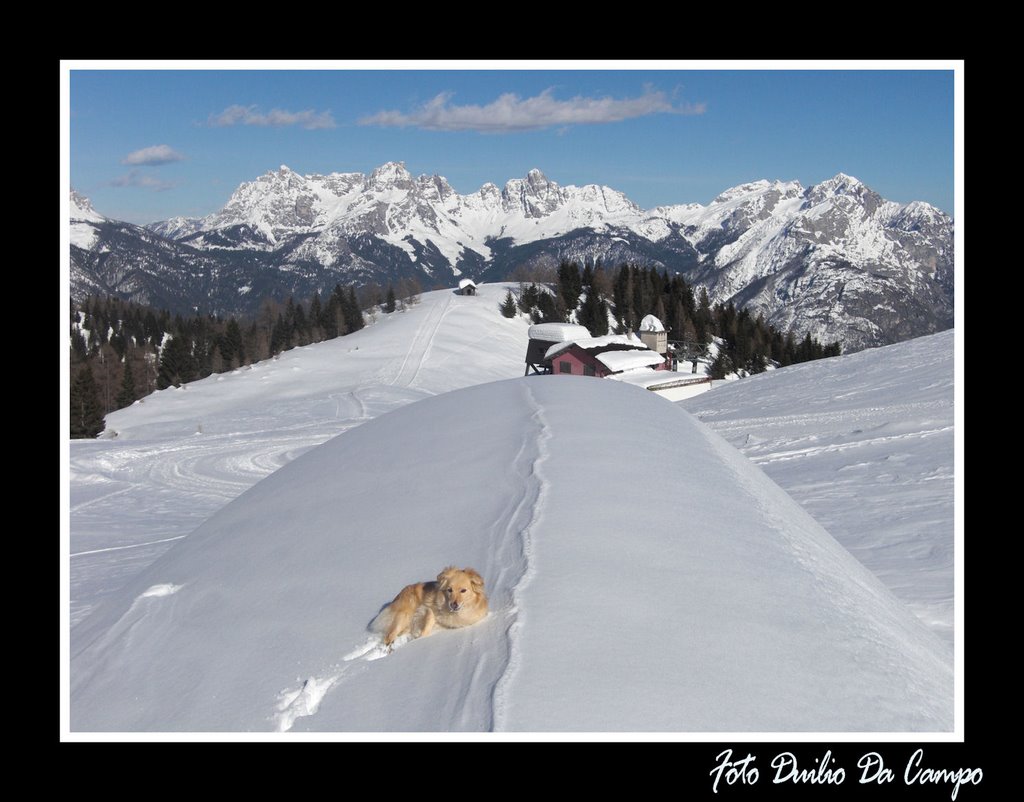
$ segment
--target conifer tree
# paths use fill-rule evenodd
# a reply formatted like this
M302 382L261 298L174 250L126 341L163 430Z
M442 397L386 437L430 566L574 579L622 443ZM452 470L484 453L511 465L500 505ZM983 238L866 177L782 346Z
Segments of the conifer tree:
M583 283L579 265L573 262L562 261L558 269L558 292L567 311L575 310L582 292Z
M222 347L222 355L226 367L239 367L245 364L245 349L240 326L233 316L228 322L225 331L224 341Z
M309 313L309 321L312 341L317 342L323 340L322 325L323 313L319 290L314 295L311 301Z
M532 283L522 288L520 293L520 297L518 303L519 310L525 314L531 314L537 305L540 292L536 284Z
M309 344L312 340L310 326L303 304L300 302L295 305L293 331L294 343L300 346Z
M396 308L396 300L394 288L393 286L389 284L386 297L385 310L388 313L394 312Z
M578 320L580 324L586 327L593 337L599 337L608 334L608 313L607 304L594 289L590 289L578 312Z
M175 335L165 345L162 352L157 380L157 389L164 389L173 385L177 387L195 378L195 367L192 356L191 345L187 338L181 335Z
M535 323L558 322L565 322L566 315L563 307L561 307L561 298L544 291L538 292L537 309L533 317Z
M514 318L517 312L516 301L511 291L509 289L502 304L499 305L501 313L505 318Z
M76 327L72 329L71 336L71 358L73 363L81 362L86 360L88 356L88 347L80 329Z
M105 427L97 386L90 366L86 365L78 373L71 386L70 393L70 437L75 438L92 438L98 435Z
M126 359L124 365L124 370L121 387L118 395L116 401L118 408L126 407L132 404L136 398L136 388L130 359Z
M343 307L344 311L345 321L348 332L353 332L362 329L365 325L361 308L356 297L354 286L350 286L347 293Z

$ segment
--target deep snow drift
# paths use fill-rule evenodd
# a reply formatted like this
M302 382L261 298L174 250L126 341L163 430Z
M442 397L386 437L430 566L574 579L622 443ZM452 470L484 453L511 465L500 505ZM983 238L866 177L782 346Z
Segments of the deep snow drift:
M938 635L952 644L954 616L954 331L949 331L890 346L790 367L739 381L717 384L714 391L681 403L756 463L917 614Z
M675 405L622 383L570 377L531 377L491 383L429 398L363 424L302 455L251 488L100 604L77 628L71 667L71 723L73 730L302 730L856 731L951 730L954 684L944 645L792 499L726 442ZM382 660L367 639L366 624L405 583L427 579L449 563L478 567L488 581L492 614L477 626L405 644Z

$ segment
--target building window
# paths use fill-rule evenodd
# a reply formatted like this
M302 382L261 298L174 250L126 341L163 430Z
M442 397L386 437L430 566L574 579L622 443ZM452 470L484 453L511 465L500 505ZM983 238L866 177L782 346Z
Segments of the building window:
M583 365L583 375L588 376L596 376L596 372L594 367L589 365Z
M572 366L570 362L566 361L559 361L559 372L572 374Z

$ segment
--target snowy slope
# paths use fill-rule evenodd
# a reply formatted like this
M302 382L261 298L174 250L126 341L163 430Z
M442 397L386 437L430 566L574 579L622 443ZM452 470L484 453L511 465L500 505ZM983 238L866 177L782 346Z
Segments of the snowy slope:
M724 385L681 404L734 445L771 477L896 594L938 635L950 643L953 637L954 375L954 331L948 331L887 347L794 366Z
M462 297L447 289L423 294L422 301L403 312L381 315L363 330L339 339L291 350L272 360L153 394L130 407L107 415L107 429L99 441L71 441L71 623L75 626L99 598L151 561L234 497L305 450L382 413L427 396L470 385L523 374L528 324L524 318L504 319L497 309L508 287L482 283L476 297Z
M299 457L248 490L104 601L78 628L72 656L71 721L74 730L666 730L932 731L952 728L952 677L943 644L755 465L677 406L621 383L569 377L533 377L490 383L426 399L374 419ZM477 566L488 580L493 612L480 626L405 644L383 660L367 648L366 624L403 584L429 578L448 563ZM693 505L673 503L684 488Z

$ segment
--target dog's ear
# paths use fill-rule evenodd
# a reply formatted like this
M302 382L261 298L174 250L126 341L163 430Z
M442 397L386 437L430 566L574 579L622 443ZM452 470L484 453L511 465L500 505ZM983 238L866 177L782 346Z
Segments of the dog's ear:
M470 568L467 568L462 570L470 579L471 585L478 590L484 588L484 581L481 575L474 569Z
M437 576L436 581L441 584L445 584L449 580L451 573L456 570L454 566L448 566L441 571Z

